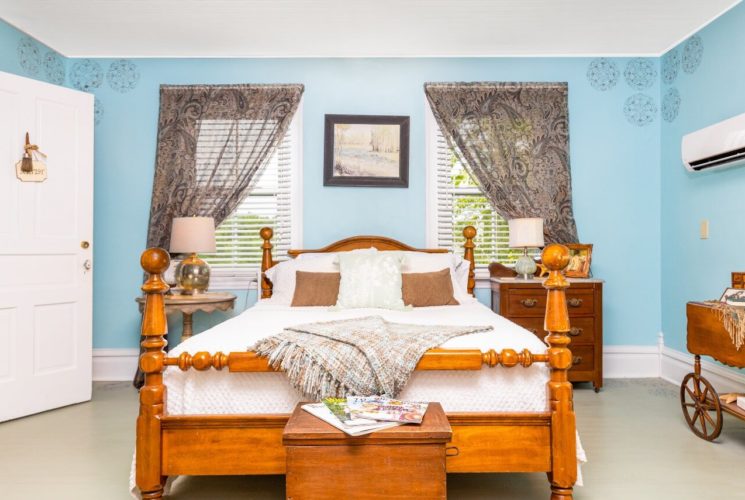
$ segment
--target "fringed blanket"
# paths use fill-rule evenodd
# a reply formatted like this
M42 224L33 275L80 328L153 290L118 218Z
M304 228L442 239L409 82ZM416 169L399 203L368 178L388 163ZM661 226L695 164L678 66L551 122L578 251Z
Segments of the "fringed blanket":
M347 395L365 395L386 394L395 397L404 387L419 360L426 351L458 336L491 330L493 326L450 326L405 324L388 322L378 315L362 318L305 324L287 328L281 333L261 340L248 349L268 357L272 368L284 370L291 384L306 397L316 400L326 397L343 397Z
M729 333L730 339L738 352L745 343L745 308L741 307L736 307L717 301L706 301L719 313L719 318L725 329Z

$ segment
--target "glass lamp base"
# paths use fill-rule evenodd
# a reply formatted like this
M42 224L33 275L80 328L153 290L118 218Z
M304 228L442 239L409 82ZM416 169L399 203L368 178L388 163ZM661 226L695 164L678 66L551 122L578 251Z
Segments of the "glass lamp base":
M537 267L534 259L526 255L523 255L517 259L514 269L523 279L532 279Z
M177 283L182 290L182 294L191 295L205 292L209 287L210 270L209 265L194 253L188 257L181 261L176 268L175 275Z

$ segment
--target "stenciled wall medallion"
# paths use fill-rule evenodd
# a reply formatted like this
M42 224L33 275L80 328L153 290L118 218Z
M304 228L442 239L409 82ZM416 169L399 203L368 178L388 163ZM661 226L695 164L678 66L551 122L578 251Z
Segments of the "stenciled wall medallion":
M587 72L587 78L591 86L597 90L602 91L606 91L612 88L617 84L620 73L615 62L606 58L597 58L592 61L589 66Z
M662 115L664 120L668 122L673 122L678 115L681 103L681 97L679 91L674 86L668 89L663 97L662 104Z
M671 84L674 82L678 75L680 67L680 56L677 48L674 48L662 57L661 66L662 78L665 84Z
M102 68L98 63L90 59L84 59L74 63L69 73L70 82L74 88L84 91L90 91L101 86L104 77Z
M109 86L114 90L121 93L125 93L130 91L135 88L140 78L140 74L135 64L129 60L125 59L120 59L111 63L106 76Z
M38 76L41 68L41 52L38 43L30 37L24 36L18 42L17 52L19 64L26 73L32 76Z
M689 74L694 73L701 63L703 55L703 42L700 36L694 35L686 41L683 47L682 66L683 71Z
M654 83L657 77L657 70L654 63L651 60L643 58L634 58L629 61L625 67L624 76L627 83L630 87L636 90L645 90L651 87Z
M627 120L632 124L641 127L645 126L653 122L658 111L657 105L652 97L642 93L638 93L631 96L625 101L624 108L624 114Z

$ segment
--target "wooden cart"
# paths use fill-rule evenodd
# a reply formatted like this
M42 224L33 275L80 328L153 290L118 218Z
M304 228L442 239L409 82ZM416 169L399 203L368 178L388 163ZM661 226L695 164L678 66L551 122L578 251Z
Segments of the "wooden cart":
M728 404L720 401L718 393L707 379L702 376L700 359L702 355L707 355L724 364L741 369L745 368L745 347L737 351L721 321L718 311L708 303L691 302L687 303L687 347L689 352L695 355L694 371L686 375L681 383L680 394L681 405L685 419L692 431L698 436L710 442L719 436L723 423L722 411L745 420L745 411L737 406L734 402Z

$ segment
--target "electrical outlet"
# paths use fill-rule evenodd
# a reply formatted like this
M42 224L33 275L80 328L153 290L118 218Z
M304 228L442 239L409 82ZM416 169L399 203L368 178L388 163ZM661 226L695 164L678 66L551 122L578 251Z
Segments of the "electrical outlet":
M700 222L700 238L703 239L708 239L709 237L709 223L708 219L705 219Z

